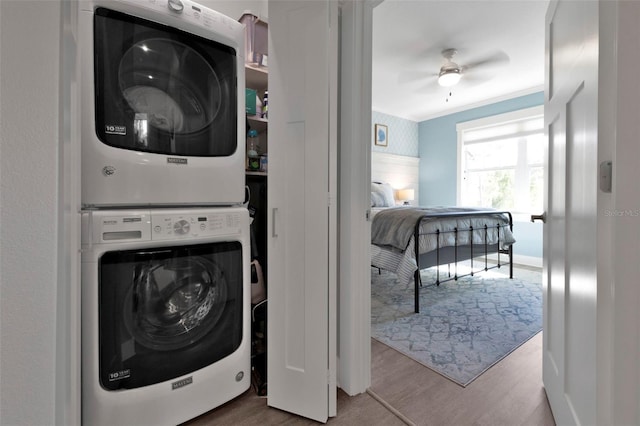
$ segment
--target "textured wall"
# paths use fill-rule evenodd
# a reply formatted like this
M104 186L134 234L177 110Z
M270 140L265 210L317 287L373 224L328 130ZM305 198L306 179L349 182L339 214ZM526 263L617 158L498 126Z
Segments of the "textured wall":
M55 423L57 282L58 194L58 105L61 16L60 1L0 1L0 142L0 302L0 425L43 425Z
M373 151L406 156L418 157L418 143L419 139L418 134L418 123L413 121L374 111L372 111L372 122L371 133L374 135L375 124L382 124L388 126L388 146L386 147L375 145L373 137L371 142L372 150Z

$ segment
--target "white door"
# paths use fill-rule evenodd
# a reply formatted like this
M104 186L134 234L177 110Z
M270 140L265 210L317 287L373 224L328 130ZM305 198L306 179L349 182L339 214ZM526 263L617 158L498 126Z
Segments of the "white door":
M268 187L269 221L268 268L269 272L268 297L268 405L323 422L331 415L335 415L336 396L335 373L336 352L335 287L336 265L336 179L337 11L338 3L330 0L296 2L285 0L269 0L269 166Z
M543 381L555 419L558 424L596 424L596 284L597 243L596 232L598 177L597 173L598 73L598 2L582 2L558 0L550 4L546 19L546 65L545 118L548 134L546 222L544 229L544 268Z

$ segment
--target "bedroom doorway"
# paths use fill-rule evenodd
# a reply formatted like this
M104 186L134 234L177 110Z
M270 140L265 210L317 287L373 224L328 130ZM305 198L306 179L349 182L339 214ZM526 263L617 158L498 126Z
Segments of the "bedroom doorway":
M386 125L386 145L376 144L376 135L371 138L371 181L389 182L392 178L393 171L385 169L384 174L379 173L381 161L388 165L387 159L392 155L409 156L411 142L411 123L407 124L406 121L418 120L415 125L418 135L416 136L417 156L428 159L429 169L425 170L422 161L418 172L415 199L409 202L416 205L435 204L457 205L459 188L456 182L460 173L457 159L458 153L432 144L425 148L422 130L428 127L423 121L437 119L444 124L447 116L453 115L472 108L483 108L490 110L490 104L503 102L509 99L532 95L537 98L531 102L540 106L543 99L542 93L543 74L537 85L529 90L522 90L508 95L490 96L490 101L479 100L467 106L450 107L461 97L461 88L443 92L436 82L438 65L435 74L429 70L412 68L398 54L392 58L394 63L406 67L405 71L396 78L406 84L411 84L413 89L426 97L438 97L446 107L444 112L434 112L425 120L399 117L393 113L393 108L384 111L376 110L376 80L376 43L391 43L377 33L380 28L391 28L386 24L381 24L377 18L378 13L388 18L392 15L386 3L382 3L373 10L373 50L372 121L370 125L373 134L375 124ZM449 43L444 30L439 37L428 38L424 27L434 27L425 21L417 30L423 40L435 40L432 48L422 42L423 55L438 53L451 43L457 46L464 46L464 31L456 28L447 17L452 16L447 13L438 12L438 2L428 2L434 21L446 22L451 32L456 34ZM380 362L381 357L385 358L391 349L372 340L372 383L375 390L377 381L378 369L393 369L397 374L397 360ZM542 35L539 46L541 64L543 59L544 45L544 9L538 16L537 29ZM376 270L372 270L372 293L376 291L374 282L380 279ZM430 128L430 138L444 137L444 131L439 133ZM483 2L487 9L503 6L487 2ZM390 75L384 75L387 86L392 87ZM421 76L431 78L430 82L417 81ZM541 238L537 248L538 258L541 258ZM372 311L376 311L376 299L372 297ZM442 194L433 195L433 189L441 188ZM504 12L494 9L490 12L499 15ZM537 339L530 342L529 346L536 346ZM445 124L451 126L455 132L455 122ZM463 49L461 47L458 57L462 58ZM393 7L398 7L400 2L393 2ZM538 361L542 358L540 354L535 356ZM446 191L447 187L453 187L453 191ZM437 183L429 186L430 180ZM386 105L397 105L388 101ZM376 158L384 156L385 160L380 160ZM462 121L470 120L467 115ZM410 45L408 37L405 42ZM415 14L424 17L426 14ZM493 32L485 28L485 32ZM406 173L406 167L401 170ZM534 352L538 349L530 348Z

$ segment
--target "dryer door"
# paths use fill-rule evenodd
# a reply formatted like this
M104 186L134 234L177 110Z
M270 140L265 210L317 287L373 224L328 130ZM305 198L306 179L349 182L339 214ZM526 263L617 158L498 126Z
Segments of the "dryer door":
M178 156L205 156L209 157L228 156L234 153L237 147L237 121L236 52L232 48L183 31L103 8L97 8L94 19L95 91L96 130L98 138L109 146L132 150Z
M105 253L100 260L99 281L100 380L103 387L109 390L130 389L165 381L187 374L211 364L231 354L239 347L242 340L243 298L243 271L241 242L225 242L220 243L146 250L116 251Z

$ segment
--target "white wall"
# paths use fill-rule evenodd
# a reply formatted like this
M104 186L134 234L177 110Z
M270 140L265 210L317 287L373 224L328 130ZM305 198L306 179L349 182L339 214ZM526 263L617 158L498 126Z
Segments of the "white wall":
M57 289L56 282L57 269L58 143L58 102L61 13L59 1L0 1L0 256L0 424L52 424L55 418Z
M419 171L420 159L416 157L411 157L380 152L371 151L371 181L376 182L389 183L394 190L405 189L413 189L415 198L408 203L412 205L420 206L419 193Z

